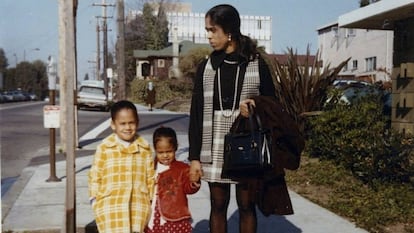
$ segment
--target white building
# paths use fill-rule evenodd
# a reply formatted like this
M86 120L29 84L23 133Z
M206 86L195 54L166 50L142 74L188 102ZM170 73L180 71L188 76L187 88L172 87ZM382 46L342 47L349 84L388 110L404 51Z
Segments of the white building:
M173 4L166 5L166 9L167 19L169 23L169 42L173 42L173 32L177 33L177 37L178 41L192 41L193 43L206 44L208 43L207 34L205 30L205 13L194 13L191 9L191 4L187 3L175 3ZM241 21L241 33L250 37L253 39L257 40L258 46L264 46L267 53L272 53L272 16L262 16L240 15ZM134 18L135 15L143 13L139 11L130 11L126 20ZM159 10L155 8L159 5L154 5L155 13Z
M351 58L347 64L339 74L341 78L364 80L369 82L386 81L390 81L393 64L393 30L374 30L362 29L344 28L338 27L338 23L336 22L319 28L318 30L318 47L324 66L335 67L349 58Z
M199 43L204 44L208 43L207 34L205 30L205 13L181 12L167 12L167 16L169 23L169 41L172 42L173 34L173 30L177 30L178 41L187 40L192 41L195 43ZM272 16L262 16L240 15L241 21L241 33L250 37L253 39L257 40L259 46L264 46L267 53L272 53Z

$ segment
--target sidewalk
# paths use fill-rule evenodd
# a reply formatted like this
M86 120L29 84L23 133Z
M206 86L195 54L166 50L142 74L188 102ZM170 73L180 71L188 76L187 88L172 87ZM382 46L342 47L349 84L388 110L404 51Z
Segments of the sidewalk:
M65 215L65 195L66 179L65 175L66 165L65 161L58 161L56 165L56 175L63 180L59 182L45 182L49 175L49 163L26 167L22 174L13 186L2 200L2 232L60 232L63 227ZM295 214L287 216L275 216L265 217L258 212L258 233L363 233L368 233L365 230L358 228L352 223L341 217L313 203L289 190ZM87 174L91 165L94 151L98 142L94 142L81 148L87 155L77 157L76 162L76 220L78 232L94 232L94 218L88 199L88 191ZM189 196L190 207L193 217L194 233L208 233L209 208L209 196L208 185L203 182L200 191L193 195ZM238 233L238 213L233 190L228 213L229 233ZM187 141L187 135L179 133L178 138L180 146L177 152L177 158L184 161L187 157L188 146ZM150 113L145 107L139 106L140 115L158 113L157 109ZM19 195L11 204L6 201L14 198L9 195ZM152 135L141 135L151 142Z

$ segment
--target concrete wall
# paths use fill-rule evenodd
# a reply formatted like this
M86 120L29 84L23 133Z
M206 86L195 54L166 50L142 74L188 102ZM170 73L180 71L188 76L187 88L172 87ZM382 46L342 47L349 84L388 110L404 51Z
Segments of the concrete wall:
M396 22L394 30L395 34L394 45L394 67L392 73L392 127L400 131L414 134L414 18L410 18L408 19Z

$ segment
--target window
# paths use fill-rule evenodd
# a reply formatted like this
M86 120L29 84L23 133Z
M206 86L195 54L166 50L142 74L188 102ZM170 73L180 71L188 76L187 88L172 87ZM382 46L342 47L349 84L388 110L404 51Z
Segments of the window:
M349 29L347 29L347 37L354 37L355 35L355 30L351 28Z
M365 59L366 61L366 71L372 71L376 70L376 57L370 57Z
M336 27L332 27L331 30L333 31L334 37L338 37L338 27L334 26Z
M262 20L257 20L257 27L258 29L262 29Z
M165 62L164 59L159 59L158 62L158 66L159 68L163 68L165 66Z
M358 61L357 60L353 60L352 63L352 68L353 70L357 70L358 68Z

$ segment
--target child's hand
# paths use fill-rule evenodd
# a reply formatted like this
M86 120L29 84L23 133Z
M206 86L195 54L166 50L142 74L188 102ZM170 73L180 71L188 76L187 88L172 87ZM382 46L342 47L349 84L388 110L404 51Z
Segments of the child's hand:
M191 184L190 184L192 188L199 188L201 186L201 182L200 181L198 182L191 182Z
M191 183L192 182L199 182L202 175L202 173L200 161L194 160L192 161L191 162L189 174Z

